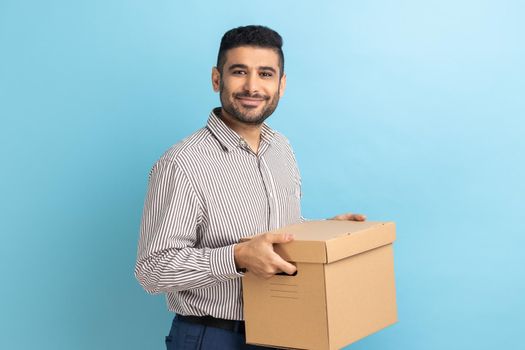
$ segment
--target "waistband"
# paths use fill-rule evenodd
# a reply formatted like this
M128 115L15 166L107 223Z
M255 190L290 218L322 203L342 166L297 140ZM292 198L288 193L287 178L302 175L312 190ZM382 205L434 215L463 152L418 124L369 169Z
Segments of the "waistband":
M177 314L176 318L183 322L203 325L206 326L224 329L230 331L245 334L245 325L244 321L229 320L225 319L215 318L211 316L186 316Z

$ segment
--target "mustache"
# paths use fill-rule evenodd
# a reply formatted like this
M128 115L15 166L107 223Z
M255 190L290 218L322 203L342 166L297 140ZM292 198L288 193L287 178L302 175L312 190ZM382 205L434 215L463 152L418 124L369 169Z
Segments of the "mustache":
M251 98L265 100L269 100L270 98L270 96L258 94L251 94L247 92L244 92L240 93L235 93L232 95L236 98Z

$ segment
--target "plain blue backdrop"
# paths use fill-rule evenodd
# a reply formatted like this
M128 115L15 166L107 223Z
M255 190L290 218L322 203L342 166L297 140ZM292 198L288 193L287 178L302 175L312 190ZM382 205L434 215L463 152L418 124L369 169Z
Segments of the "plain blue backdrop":
M134 279L133 271L140 218L150 167L167 148L205 124L209 110L219 103L211 88L210 77L222 33L235 26L262 23L278 30L284 36L288 88L269 124L287 135L295 148L303 179L303 214L310 218L321 218L347 211L365 212L371 220L393 220L399 225L394 257L400 322L353 345L348 349L522 349L525 320L525 255L524 251L525 143L525 5L520 1L447 0L363 1L128 1L120 0L62 1L0 0L0 235L0 349L161 349L172 318L162 296L148 296Z

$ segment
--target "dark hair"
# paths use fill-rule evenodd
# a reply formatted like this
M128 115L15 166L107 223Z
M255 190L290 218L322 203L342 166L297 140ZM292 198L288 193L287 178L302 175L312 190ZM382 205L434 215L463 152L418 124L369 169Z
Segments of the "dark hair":
M267 27L258 25L249 25L235 28L228 31L223 35L220 46L217 61L217 67L221 73L225 62L225 57L228 50L242 46L250 46L274 49L279 56L280 76L282 76L284 69L284 57L282 49L283 41L281 36L275 31Z

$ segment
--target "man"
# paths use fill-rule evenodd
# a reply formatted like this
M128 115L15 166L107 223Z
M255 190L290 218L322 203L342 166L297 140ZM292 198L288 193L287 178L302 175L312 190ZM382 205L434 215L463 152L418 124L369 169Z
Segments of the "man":
M135 274L142 286L150 293L166 293L169 310L176 313L170 333L166 338L167 349L255 349L260 347L245 344L242 304L241 278L245 269L266 279L279 272L294 273L296 268L273 251L273 244L289 242L294 238L285 234L270 234L265 232L302 221L300 210L300 177L293 152L286 138L262 122L273 113L286 86L282 40L279 34L269 28L260 26L247 26L229 30L222 38L216 67L212 70L213 90L220 93L221 108L212 110L206 126L168 150L152 168L142 221ZM364 215L344 214L333 219L365 221ZM256 236L248 242L238 243L239 239L248 236Z

